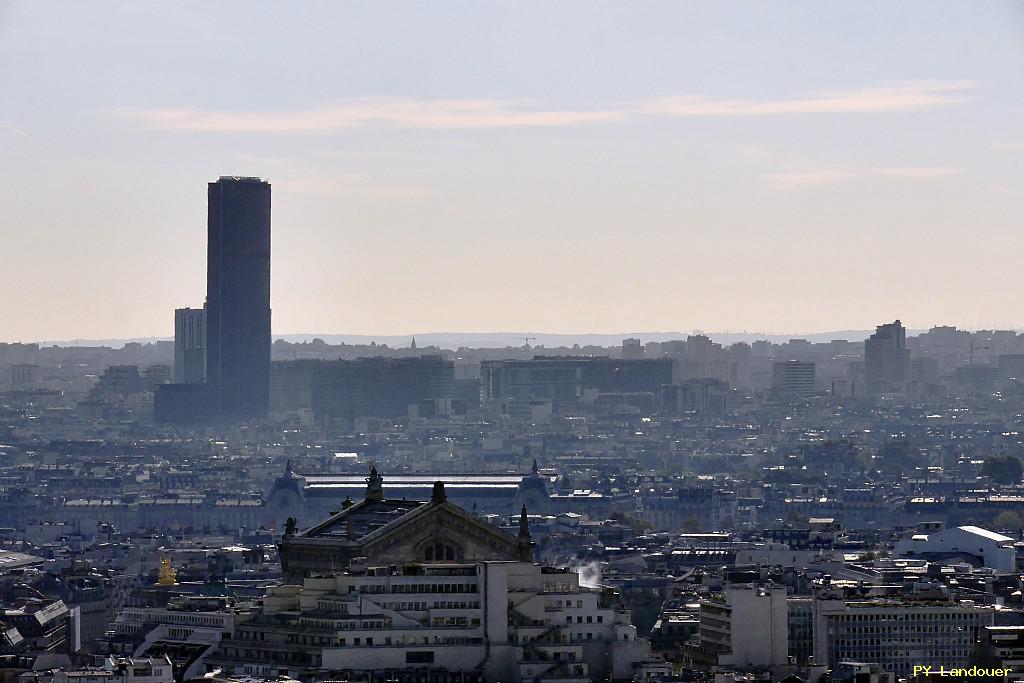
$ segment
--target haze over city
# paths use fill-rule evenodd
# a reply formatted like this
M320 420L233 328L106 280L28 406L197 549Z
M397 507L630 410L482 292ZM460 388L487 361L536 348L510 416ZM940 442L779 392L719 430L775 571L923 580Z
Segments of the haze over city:
M1004 2L542 1L0 1L0 584L0 672L4 683L914 683L1024 680L1024 315L1019 297L1024 140L1024 4Z
M1 337L9 341L170 337L169 309L203 300L205 181L228 173L266 177L274 184L274 333L398 335L444 331L586 333L698 329L793 334L844 329L871 330L878 321L900 318L913 329L948 323L974 329L1024 327L1018 303L1019 209L1024 178L1023 8L1014 2L805 3L462 3L109 3L5 2L0 9L0 169L6 289Z

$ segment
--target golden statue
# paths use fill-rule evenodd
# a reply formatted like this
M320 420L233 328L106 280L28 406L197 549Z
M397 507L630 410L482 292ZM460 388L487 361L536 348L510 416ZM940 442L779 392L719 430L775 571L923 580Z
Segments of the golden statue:
M177 583L176 577L177 575L175 570L171 565L170 559L165 557L161 561L161 566L157 583L162 586L171 586Z

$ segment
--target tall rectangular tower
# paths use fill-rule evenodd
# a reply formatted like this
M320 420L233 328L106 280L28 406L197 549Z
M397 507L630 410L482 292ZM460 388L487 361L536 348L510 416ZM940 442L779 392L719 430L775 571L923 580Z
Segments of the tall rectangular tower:
M224 420L263 419L268 415L271 337L270 279L271 186L268 182L252 177L222 177L208 187L208 240L206 377L214 416Z

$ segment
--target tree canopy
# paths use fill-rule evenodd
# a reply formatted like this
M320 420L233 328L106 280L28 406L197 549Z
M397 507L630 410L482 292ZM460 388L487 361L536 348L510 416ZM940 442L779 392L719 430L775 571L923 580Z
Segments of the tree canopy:
M991 478L995 483L1008 485L1019 483L1024 475L1024 465L1018 457L1010 455L1003 456L991 456L986 458L981 468L981 474Z

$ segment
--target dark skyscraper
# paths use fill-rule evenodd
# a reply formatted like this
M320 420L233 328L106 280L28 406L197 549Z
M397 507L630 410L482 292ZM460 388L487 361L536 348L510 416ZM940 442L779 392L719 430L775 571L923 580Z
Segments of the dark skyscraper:
M227 420L266 418L269 406L269 382L271 339L270 276L271 186L266 181L249 177L222 177L208 187L207 353L206 374L210 392L211 407L217 417Z

